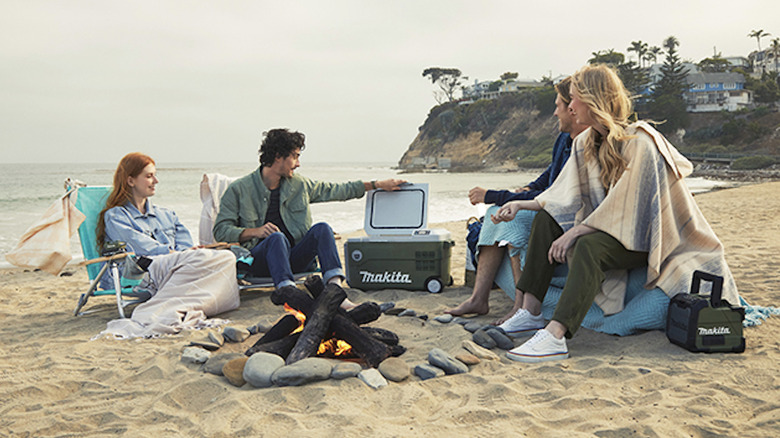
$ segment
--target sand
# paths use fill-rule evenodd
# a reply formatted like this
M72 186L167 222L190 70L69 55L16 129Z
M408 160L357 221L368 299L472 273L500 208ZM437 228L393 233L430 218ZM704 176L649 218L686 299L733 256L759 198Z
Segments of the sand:
M88 285L85 269L69 265L65 278L15 269L0 271L0 436L279 436L730 436L780 436L780 346L778 340L780 317L773 317L756 327L746 329L747 351L743 354L692 354L670 343L659 330L629 337L610 336L583 329L569 344L571 359L529 366L503 359L475 364L469 373L423 381L415 377L374 391L356 379L320 382L300 387L260 389L232 386L224 378L201 372L197 366L180 362L181 352L190 340L203 337L203 331L151 340L120 341L107 339L89 341L117 314L111 298L93 299L88 316L72 316L78 294ZM742 295L752 304L780 306L780 219L780 182L731 188L695 197L727 250L727 257ZM452 259L455 284L440 294L394 290L372 292L348 291L353 301L390 301L433 317L466 298L471 290L463 285L466 227L463 221L437 225L449 229L457 243ZM456 354L469 334L459 326L383 315L374 325L395 331L409 351L401 357L411 366L424 362L429 350L435 346ZM282 311L269 302L268 291L244 293L241 308L223 315L240 328L280 316ZM475 319L486 323L510 310L511 302L498 290L491 297L491 314ZM225 346L221 351L242 351L257 340L255 335L243 343Z

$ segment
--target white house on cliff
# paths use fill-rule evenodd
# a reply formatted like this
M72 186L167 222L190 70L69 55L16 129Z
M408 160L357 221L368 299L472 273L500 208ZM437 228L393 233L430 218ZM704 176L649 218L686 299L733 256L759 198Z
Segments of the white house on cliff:
M735 111L745 107L752 103L752 94L750 90L745 89L745 80L743 75L738 73L699 73L688 73L687 79L690 86L689 90L684 93L684 97L688 112L702 112Z

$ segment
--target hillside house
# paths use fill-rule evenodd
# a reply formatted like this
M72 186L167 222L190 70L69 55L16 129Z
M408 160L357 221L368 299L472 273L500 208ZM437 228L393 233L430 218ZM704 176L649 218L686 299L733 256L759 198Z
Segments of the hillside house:
M687 80L690 86L689 90L684 93L684 97L688 112L702 112L735 111L752 103L752 93L745 88L745 80L743 74L733 73L699 73L688 74Z

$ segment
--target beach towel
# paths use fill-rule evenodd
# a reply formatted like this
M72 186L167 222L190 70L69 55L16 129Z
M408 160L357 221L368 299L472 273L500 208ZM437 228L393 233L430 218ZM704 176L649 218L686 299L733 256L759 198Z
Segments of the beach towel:
M75 207L75 196L71 199L72 190L51 204L43 216L25 231L16 247L6 254L6 260L17 267L40 269L56 276L72 258L70 244L70 237L77 232L79 226L85 219L85 215Z
M235 257L231 251L200 249L182 251L151 257L153 261L149 267L149 280L141 285L149 290L153 295L149 300L136 306L130 318L118 319L109 322L105 331L101 332L96 338L109 335L119 338L154 337L166 334L175 334L184 329L198 329L223 325L229 321L221 319L208 319L208 317L238 308L240 303L236 275Z
M214 221L219 211L221 198L229 185L238 178L230 177L216 173L208 173L203 175L203 178L200 184L200 197L203 204L199 224L199 241L201 245L208 245L216 242L213 236L213 227Z
M610 234L629 250L649 252L645 289L659 287L670 297L690 290L693 271L700 270L724 277L723 298L736 306L740 301L735 282L724 258L723 247L697 206L683 179L692 172L692 166L665 138L647 123L639 122L627 127L627 133L635 137L624 142L621 151L627 163L627 170L607 192L601 184L598 163L585 160L583 143L588 134L584 133L576 138L570 158L558 178L548 190L535 198L565 231L577 224L582 223ZM623 310L628 279L626 271L609 271L601 292L594 301L607 316Z

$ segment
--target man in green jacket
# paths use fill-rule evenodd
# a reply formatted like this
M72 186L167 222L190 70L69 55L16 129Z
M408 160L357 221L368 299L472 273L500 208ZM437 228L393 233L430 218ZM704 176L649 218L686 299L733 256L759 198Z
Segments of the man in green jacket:
M221 198L220 209L213 228L215 240L226 242L238 242L251 251L254 258L250 273L256 276L271 276L277 288L294 284L293 272L306 272L318 257L324 282L334 282L340 285L344 278L344 273L337 250L332 229L327 223L312 224L309 204L317 202L342 201L362 197L366 191L374 189L397 190L403 180L390 179L381 181L334 183L314 181L293 172L300 166L299 157L305 146L305 134L284 129L274 129L265 133L260 148L260 167L255 171L233 182Z

